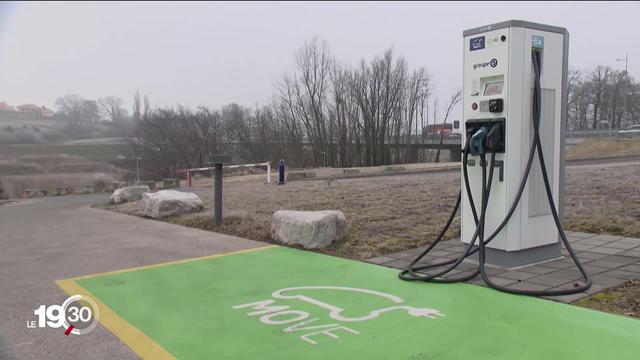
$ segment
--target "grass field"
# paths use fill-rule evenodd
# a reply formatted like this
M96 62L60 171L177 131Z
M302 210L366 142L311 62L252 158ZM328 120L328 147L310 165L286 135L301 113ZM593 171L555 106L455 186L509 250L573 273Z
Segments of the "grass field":
M92 161L98 161L109 162L115 160L118 155L127 155L130 151L129 145L125 144L104 144L70 145L57 144L13 145L2 144L0 147L0 155L12 156L25 155L40 155L63 154L81 156Z
M592 158L607 157L631 155L640 155L640 139L586 139L578 144L567 147L567 159L577 159Z

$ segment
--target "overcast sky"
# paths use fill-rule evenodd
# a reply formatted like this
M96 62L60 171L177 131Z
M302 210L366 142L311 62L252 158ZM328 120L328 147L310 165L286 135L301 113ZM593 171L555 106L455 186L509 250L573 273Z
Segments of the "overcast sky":
M411 67L425 66L434 80L435 94L443 104L450 94L461 87L462 33L464 29L511 19L519 19L566 27L570 33L570 65L581 70L601 64L624 70L624 62L615 61L629 53L629 73L640 79L640 3L423 3L288 3L88 3L0 3L0 100L14 105L29 103L53 107L56 97L67 94L79 94L91 99L111 95L124 98L129 109L136 89L149 96L152 105L161 106L174 104L218 106L233 102L249 105L266 103L273 94L273 80L294 67L293 55L306 39L316 36L327 41L333 54L342 62L353 64L363 57L369 59L391 46L406 59Z

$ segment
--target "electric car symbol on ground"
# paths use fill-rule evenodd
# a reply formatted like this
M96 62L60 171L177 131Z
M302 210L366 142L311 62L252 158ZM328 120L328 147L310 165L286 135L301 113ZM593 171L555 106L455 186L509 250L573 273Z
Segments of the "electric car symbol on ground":
M347 287L327 286L305 286L301 287L294 287L277 290L272 293L272 297L278 299L297 299L325 309L329 311L329 315L333 320L348 322L358 322L370 320L376 318L384 313L394 311L406 311L409 315L417 317L425 317L433 319L445 316L437 310L430 308L420 308L403 305L396 305L373 310L366 315L358 317L349 317L341 315L345 310L339 307L316 299L306 295L297 294L293 295L284 294L295 291L314 290L346 291L366 294L376 296L390 300L396 304L403 304L404 300L397 296L381 292L365 289Z

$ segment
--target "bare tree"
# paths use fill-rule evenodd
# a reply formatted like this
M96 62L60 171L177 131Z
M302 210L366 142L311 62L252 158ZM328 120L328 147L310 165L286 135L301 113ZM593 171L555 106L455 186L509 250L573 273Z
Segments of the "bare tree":
M142 155L151 168L155 168L158 174L169 175L175 167L188 167L203 166L207 164L209 154L218 153L224 153L233 139L229 118L225 119L219 111L201 107L195 112L180 106L176 108L158 109L150 112L146 118L141 118L135 125L135 135L130 141L138 155Z
M141 119L141 109L140 96L139 91L136 91L133 102L133 119L135 123Z
M440 139L439 144L442 145L444 137L444 127L446 123L451 112L455 107L461 100L461 91L459 90L451 96L449 103L445 112L445 115L442 122L440 133ZM441 149L441 145L437 150L435 162L439 162L439 160Z
M104 98L100 98L97 103L102 117L110 121L115 124L123 122L127 116L127 112L122 105L123 105L123 101L121 98L113 96L109 96Z
M88 100L81 96L74 94L61 97L56 100L56 107L58 108L58 112L68 123L69 127L76 127L84 123L96 123L100 118L96 101L92 100Z
M607 66L598 65L592 72L591 75L591 81L593 85L593 122L592 128L597 130L598 126L598 118L604 98L605 89L608 82L611 69Z
M84 118L85 112L85 98L76 94L69 94L71 95L66 95L57 99L55 103L57 108L57 112L67 121L70 127L75 127L79 125L87 119Z
M151 110L150 103L147 95L145 95L143 101L143 103L144 107L142 116L143 118L147 118L150 114ZM139 104L138 107L139 109Z
M638 121L637 105L639 100L637 92L638 84L629 74L624 71L613 70L604 66L599 66L591 70L583 72L574 71L570 72L569 81L569 122L574 129L584 129L589 127L595 129L601 127L603 119L607 119L611 128L620 128ZM581 76L586 73L590 75Z
M319 165L323 159L323 155L327 150L328 139L326 115L326 100L330 68L333 61L329 52L327 44L314 37L311 41L306 42L302 48L296 53L297 72L294 78L293 88L295 99L295 113L302 120L312 147L312 153L315 165Z

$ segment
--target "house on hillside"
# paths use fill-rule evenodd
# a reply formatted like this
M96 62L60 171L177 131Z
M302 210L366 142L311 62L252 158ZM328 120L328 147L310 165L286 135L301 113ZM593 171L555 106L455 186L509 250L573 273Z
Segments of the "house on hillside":
M3 101L0 101L0 111L6 111L15 112L16 110L14 106L10 105Z
M56 114L51 110L43 106L39 106L32 104L24 104L17 106L17 110L21 113L27 115L32 115L38 117L49 118L54 116Z

